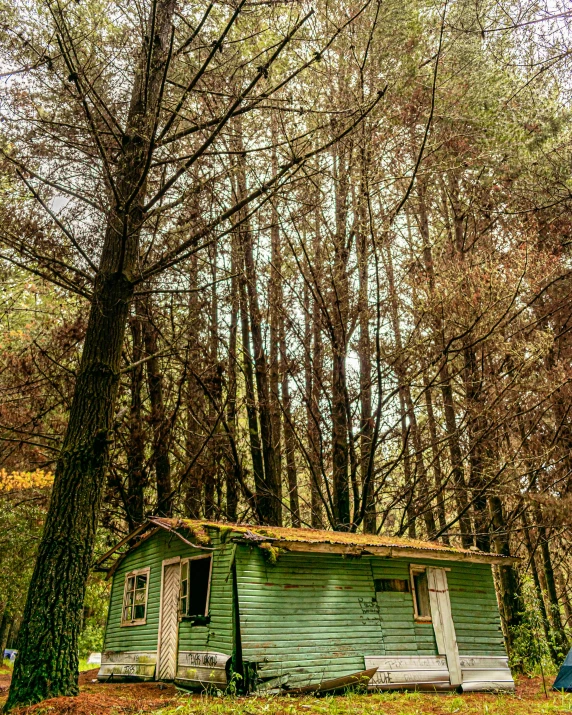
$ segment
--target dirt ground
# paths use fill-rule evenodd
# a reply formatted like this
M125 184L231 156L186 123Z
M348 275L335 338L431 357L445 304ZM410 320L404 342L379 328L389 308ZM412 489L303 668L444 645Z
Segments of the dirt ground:
M428 715L448 715L456 713L463 715L542 715L550 713L572 713L572 696L550 692L552 678L546 680L549 694L545 695L541 678L522 678L517 684L516 693L508 695L476 694L381 693L374 695L351 695L319 698L313 697L215 697L197 694L191 695L181 693L172 685L154 682L130 684L109 683L101 684L96 681L97 669L80 674L80 695L72 698L55 698L17 711L17 715L322 715ZM5 700L10 680L10 672L4 669L0 673L0 708Z

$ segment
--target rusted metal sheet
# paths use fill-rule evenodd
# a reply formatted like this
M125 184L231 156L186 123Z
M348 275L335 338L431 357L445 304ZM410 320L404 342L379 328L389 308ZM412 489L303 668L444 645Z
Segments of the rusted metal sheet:
M372 690L380 689L384 690L401 689L421 689L444 690L451 688L446 656L416 656L394 657L366 656L364 660L366 669L376 667L376 671L370 680L368 688Z
M462 656L460 660L463 678L462 688L464 692L481 691L514 691L515 686L510 669L508 665L508 658L504 657L478 656Z
M180 651L178 658L178 664L175 682L191 687L206 687L213 686L217 688L225 688L227 684L226 664L230 656L222 653L205 651Z
M120 652L112 651L106 651L102 653L102 660L100 669L97 676L99 680L120 679L128 679L153 680L155 673L157 656L157 652L127 651Z

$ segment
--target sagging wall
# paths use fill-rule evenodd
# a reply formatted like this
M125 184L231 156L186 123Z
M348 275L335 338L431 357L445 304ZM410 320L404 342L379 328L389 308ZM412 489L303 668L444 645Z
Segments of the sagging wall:
M243 658L256 664L261 683L271 688L286 681L290 687L297 687L363 670L365 656L436 656L437 648L432 624L414 622L412 593L375 592L374 578L409 579L409 563L447 568L452 613L460 655L505 655L491 568L487 565L417 560L400 560L375 557L345 558L339 555L282 552L275 566L268 562L260 549L241 546L237 551L236 561Z
M115 671L116 675L131 675L147 679L154 677L157 651L160 605L162 561L176 557L185 558L204 553L187 545L176 536L165 531L160 531L149 538L125 557L114 574L104 646L104 659L109 665L101 668L100 677ZM228 577L233 544L222 544L218 532L212 530L213 564L210 598L210 622L206 625L194 625L185 619L179 623L179 653L194 651L208 651L232 654L232 579ZM122 626L121 621L125 579L126 574L134 570L150 567L146 621L144 625Z

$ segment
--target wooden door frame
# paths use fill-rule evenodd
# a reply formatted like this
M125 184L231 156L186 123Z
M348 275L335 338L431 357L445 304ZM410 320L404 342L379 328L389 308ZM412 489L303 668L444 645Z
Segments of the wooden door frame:
M160 597L160 603L158 625L157 657L156 662L155 680L159 680L161 646L162 626L163 604L163 595L164 579L165 567L176 564L181 562L181 556L170 558L162 561L161 574ZM178 638L177 640L177 653L178 651ZM176 673L176 664L175 665L175 675Z

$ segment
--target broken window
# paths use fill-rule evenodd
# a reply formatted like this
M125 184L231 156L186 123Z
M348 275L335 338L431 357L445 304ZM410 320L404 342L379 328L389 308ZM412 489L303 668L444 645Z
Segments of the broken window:
M182 561L181 566L181 579L180 612L183 617L208 616L208 608L212 562L212 556L205 556L195 557Z
M124 596L122 614L122 625L138 625L146 623L146 616L149 576L150 568L129 572L125 579Z
M411 566L411 586L413 597L415 619L419 621L431 621L431 615L427 575L425 567L421 567Z
M408 593L410 589L409 581L405 579L374 579L376 593L379 592L393 592Z

